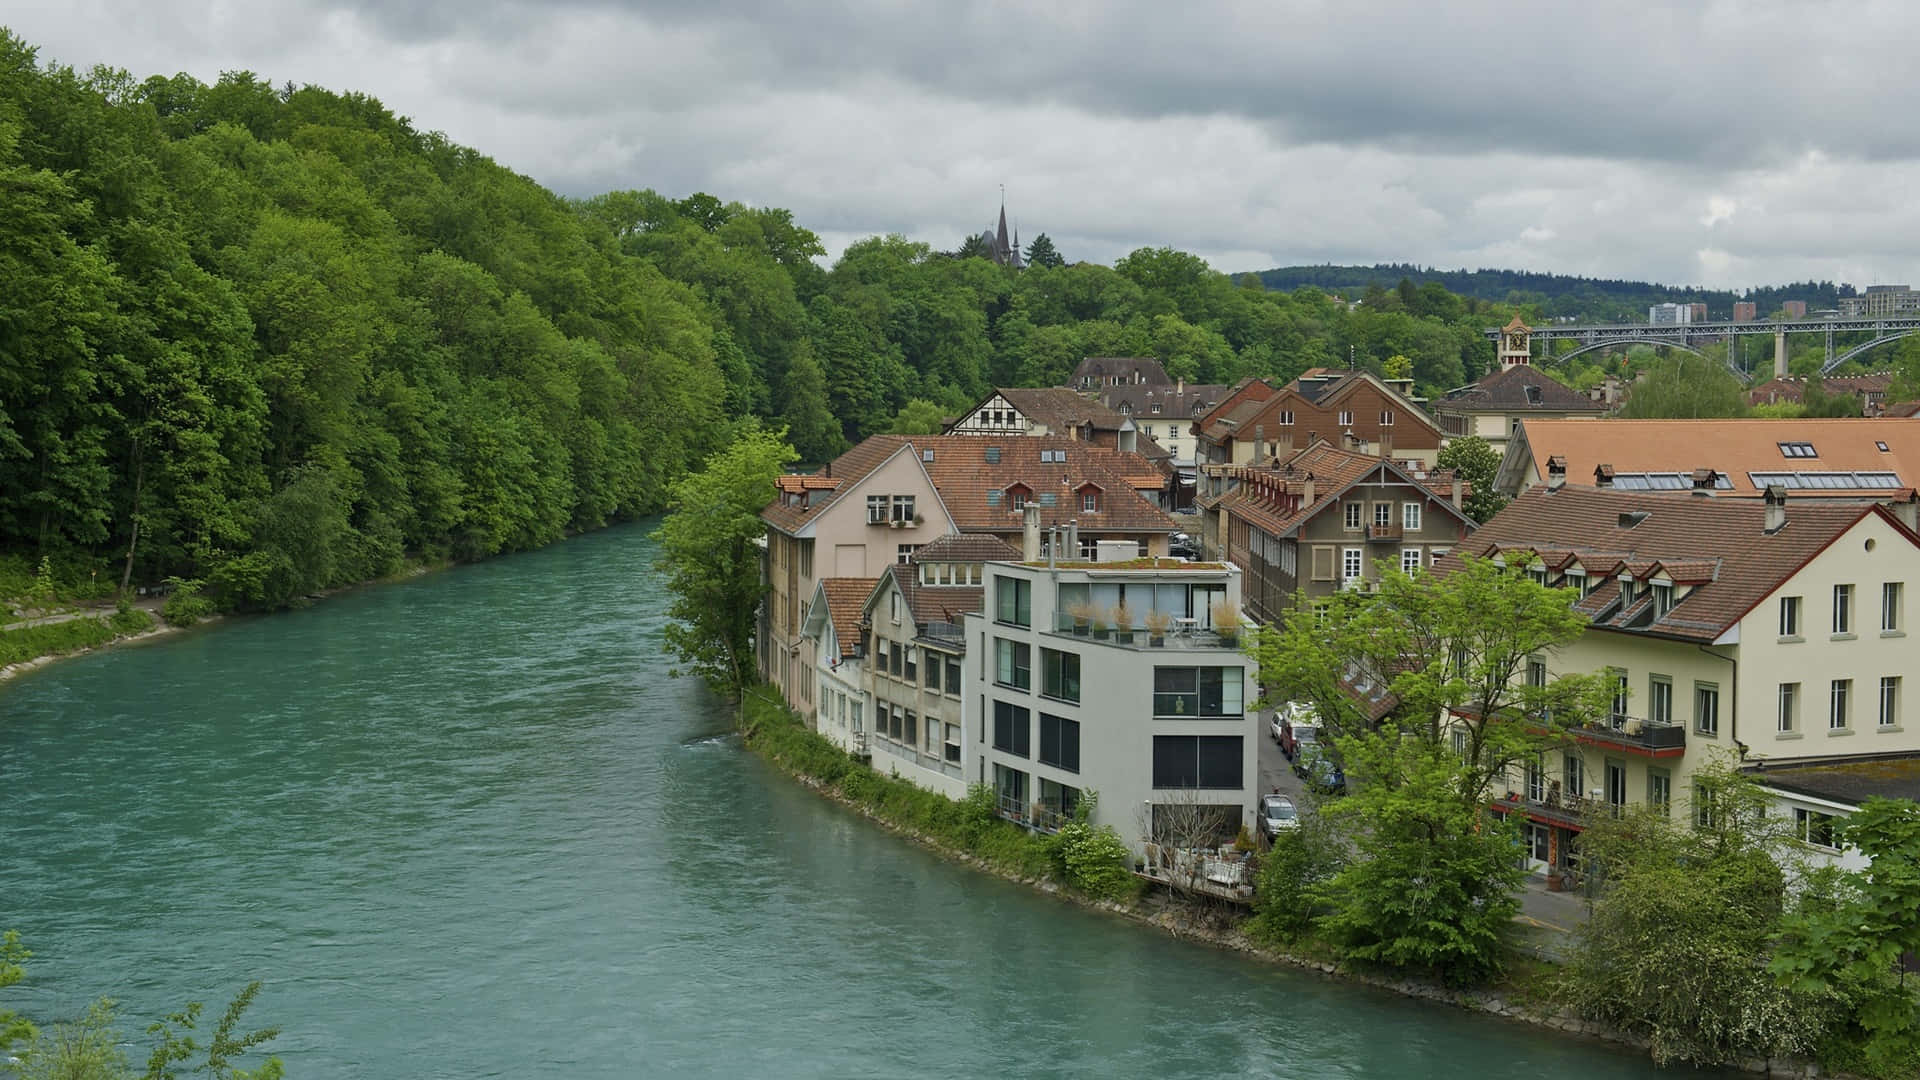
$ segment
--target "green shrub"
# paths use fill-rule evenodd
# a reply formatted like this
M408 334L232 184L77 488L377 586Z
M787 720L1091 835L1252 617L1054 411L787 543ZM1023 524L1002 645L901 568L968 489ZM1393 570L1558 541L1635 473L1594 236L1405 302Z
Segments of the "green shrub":
M1095 899L1121 900L1136 896L1140 882L1130 872L1131 854L1125 843L1111 825L1092 826L1080 820L1064 825L1055 838L1067 883Z
M124 636L145 632L153 627L152 617L144 611L132 608L114 612L105 622L119 635Z
M201 619L213 614L215 606L211 599L201 593L203 582L197 579L184 579L177 577L168 577L164 583L169 592L161 612L166 621L175 626L184 627L193 625Z
M1324 911L1323 889L1342 867L1344 849L1317 813L1301 815L1298 828L1281 831L1261 860L1256 889L1255 916L1249 928L1255 936L1275 945L1295 942L1308 932L1315 917Z

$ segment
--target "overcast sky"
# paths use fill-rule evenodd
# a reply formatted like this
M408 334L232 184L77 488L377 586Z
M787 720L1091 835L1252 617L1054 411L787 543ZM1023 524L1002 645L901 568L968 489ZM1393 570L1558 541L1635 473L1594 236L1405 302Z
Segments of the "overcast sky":
M858 237L893 231L948 249L996 215L1001 187L1024 240L1046 231L1068 259L1109 262L1139 246L1174 245L1231 272L1295 263L1407 261L1444 267L1502 267L1731 287L1815 278L1920 284L1920 63L1920 5L1893 3L1396 3L1254 1L1239 4L844 0L776 5L734 0L398 0L0 1L0 21L41 50L41 61L216 79L223 69L373 94L395 111L569 195L637 187L788 207L835 252Z

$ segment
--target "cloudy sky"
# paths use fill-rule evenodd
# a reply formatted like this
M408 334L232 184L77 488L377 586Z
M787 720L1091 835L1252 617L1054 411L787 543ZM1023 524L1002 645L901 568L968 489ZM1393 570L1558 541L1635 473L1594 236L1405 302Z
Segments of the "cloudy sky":
M216 79L223 69L374 94L394 110L570 195L642 187L789 207L835 251L860 236L893 231L949 248L997 212L1001 184L1024 239L1045 230L1068 258L1107 262L1139 246L1174 245L1231 272L1292 263L1410 261L1439 266L1504 267L1733 287L1811 278L1920 284L1919 5L1891 3L1517 3L1252 0L1242 3L835 0L777 5L738 0L142 0L0 0L0 21L58 63Z

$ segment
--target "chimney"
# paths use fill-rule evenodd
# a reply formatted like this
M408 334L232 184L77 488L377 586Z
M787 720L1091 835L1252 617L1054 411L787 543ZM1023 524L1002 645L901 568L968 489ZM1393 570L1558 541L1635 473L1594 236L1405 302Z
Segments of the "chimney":
M1787 522L1786 513L1786 505L1787 493L1784 487L1776 484L1767 486L1764 497L1765 509L1764 533L1771 536L1783 529Z
M1910 530L1920 531L1920 494L1914 494L1889 504L1889 508L1902 523Z
M1594 481L1596 488L1612 489L1615 471L1612 465L1603 463L1595 468Z
M1184 378L1182 377L1177 380L1176 387L1176 394L1184 394Z
M1254 429L1255 435L1255 446L1251 461L1257 463L1266 449L1266 442L1264 434L1264 424L1256 424Z
M1067 528L1067 557L1071 559L1078 558L1080 549L1078 524L1076 518L1069 521Z
M1555 455L1549 458L1548 463L1547 490L1552 493L1559 490L1566 484L1567 462L1563 456Z
M1313 506L1316 495L1316 483L1312 474L1308 473L1302 485L1302 509Z
M1392 457L1394 442L1394 436L1391 428L1384 428L1380 437L1380 457L1387 460Z
M1456 511L1464 512L1464 490L1465 482L1456 468L1453 474L1451 485L1451 502Z
M1030 502L1023 509L1023 535L1022 556L1024 562L1038 562L1040 555L1041 521L1040 506L1036 503Z
M1711 496L1717 485L1718 474L1713 468L1696 468L1691 474L1692 490L1695 495Z

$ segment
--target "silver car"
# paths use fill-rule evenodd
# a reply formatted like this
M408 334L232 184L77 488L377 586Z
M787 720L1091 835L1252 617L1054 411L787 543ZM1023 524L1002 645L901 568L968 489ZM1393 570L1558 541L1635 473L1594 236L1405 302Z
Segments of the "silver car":
M1271 838L1277 836L1280 831L1298 828L1299 824L1298 812L1292 799L1286 795L1271 794L1261 797L1259 816L1259 827L1262 833Z

